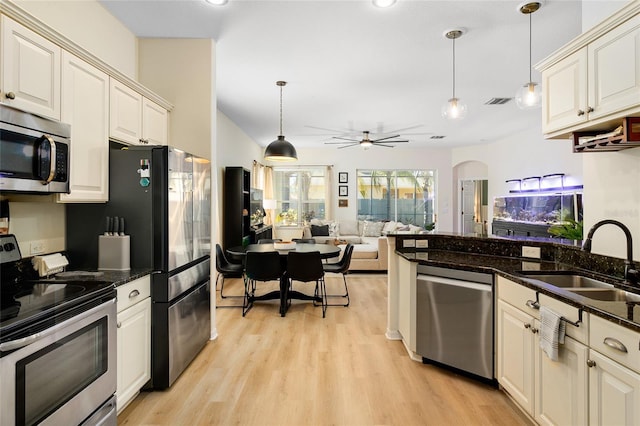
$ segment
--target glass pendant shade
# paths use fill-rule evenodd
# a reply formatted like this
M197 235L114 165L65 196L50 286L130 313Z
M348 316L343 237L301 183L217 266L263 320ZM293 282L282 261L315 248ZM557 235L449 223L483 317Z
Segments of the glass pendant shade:
M521 109L532 109L540 107L542 98L541 86L534 82L530 82L520 87L516 94L515 99L517 106Z
M373 5L374 5L381 8L389 7L395 4L396 0L374 0L372 1Z
M451 98L442 106L441 113L443 117L452 120L461 119L465 117L467 112L467 105L458 98Z
M265 160L276 161L293 161L297 160L297 153L295 148L290 142L286 141L284 135L279 135L277 139L269 144L265 150L264 157Z

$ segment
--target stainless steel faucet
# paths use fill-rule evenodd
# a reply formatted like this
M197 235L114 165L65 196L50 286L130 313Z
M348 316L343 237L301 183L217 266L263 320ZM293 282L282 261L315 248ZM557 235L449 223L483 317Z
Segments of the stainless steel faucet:
M630 230L622 223L615 220L607 219L598 222L591 227L583 244L582 250L591 253L592 239L593 235L597 229L606 224L611 224L617 226L625 232L627 248L627 258L625 261L625 267L624 278L626 282L634 285L638 285L640 273L635 267L633 259L633 249L632 236Z

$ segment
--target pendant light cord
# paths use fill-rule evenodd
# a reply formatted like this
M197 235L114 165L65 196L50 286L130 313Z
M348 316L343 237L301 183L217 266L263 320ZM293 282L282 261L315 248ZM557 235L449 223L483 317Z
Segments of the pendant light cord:
M283 85L280 85L280 133L278 134L283 135L283 131L282 130L283 126L282 111L282 90Z
M452 64L453 62L452 71L452 78L453 82L452 87L452 98L455 98L455 43L456 37L454 37L453 39L452 37L453 47L453 53Z
M532 81L532 13L529 13L529 83L533 82Z

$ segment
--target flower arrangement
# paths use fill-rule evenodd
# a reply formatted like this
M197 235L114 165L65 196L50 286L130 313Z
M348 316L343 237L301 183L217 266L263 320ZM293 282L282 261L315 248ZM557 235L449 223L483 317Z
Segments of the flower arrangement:
M280 212L277 217L278 222L280 222L284 224L296 223L297 221L297 211L293 209L288 209L288 210Z
M308 222L315 217L315 213L313 210L302 213L302 217L304 222Z
M253 224L261 222L262 218L266 215L265 214L261 209L256 209L256 210L250 217L252 225Z

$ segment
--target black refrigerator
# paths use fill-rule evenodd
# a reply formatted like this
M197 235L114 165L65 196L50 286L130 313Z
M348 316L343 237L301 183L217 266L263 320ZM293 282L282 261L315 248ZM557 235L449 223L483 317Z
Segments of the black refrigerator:
M130 264L132 269L152 269L151 282L152 312L152 385L155 390L169 387L195 357L210 338L210 244L211 222L211 174L209 161L169 146L121 146L113 143L110 153L109 201L105 204L67 204L67 252L74 268L97 268L98 259L98 236L105 232L106 216L124 218L124 233L130 236Z

